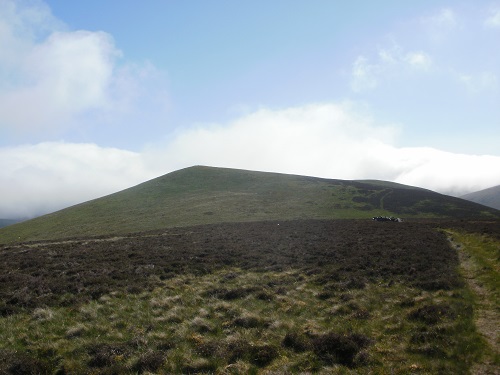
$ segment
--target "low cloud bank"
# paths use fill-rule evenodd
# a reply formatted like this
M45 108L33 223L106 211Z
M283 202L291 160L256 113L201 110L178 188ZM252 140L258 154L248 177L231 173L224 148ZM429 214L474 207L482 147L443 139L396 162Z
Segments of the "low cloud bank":
M35 145L26 145L0 149L0 194L2 198L0 202L0 218L29 218L50 212L124 189L153 177L153 175L144 164L140 154L112 148L102 148L92 144L71 144L60 142L48 142Z
M393 181L426 188L447 194L459 195L500 184L500 156L457 154L424 147L400 147L396 146L399 129L395 126L377 124L368 116L362 115L350 104L316 104L279 110L262 109L226 124L202 124L178 134L171 139L137 153L113 148L103 148L93 144L54 142L6 148L0 148L0 217L13 217L38 215L114 192L180 168L196 165L204 165L297 174L338 179L376 179Z
M160 161L162 152L176 159L182 165L206 164L229 167L309 175L328 178L349 179L376 179L393 181L426 188L447 194L458 195L500 184L500 156L456 154L426 147L400 147L396 146L399 128L395 126L376 124L370 117L357 115L357 109L348 104L319 104L274 111L263 109L226 125L201 126L180 135L159 152L158 157Z

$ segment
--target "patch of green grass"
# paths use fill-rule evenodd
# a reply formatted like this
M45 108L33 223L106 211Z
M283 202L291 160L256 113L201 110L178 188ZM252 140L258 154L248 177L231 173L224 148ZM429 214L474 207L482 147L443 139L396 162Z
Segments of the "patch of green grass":
M465 374L477 353L477 346L469 346L478 339L471 321L472 309L462 289L450 291L426 291L396 283L366 283L364 287L336 289L319 283L315 277L293 269L277 272L260 272L226 268L203 276L183 275L165 281L155 289L134 295L118 292L103 295L98 300L76 306L43 308L0 318L0 358L5 359L0 366L0 373L12 373L22 361L36 371L51 373L61 371L74 374L99 373L219 373L308 372L331 373L444 373Z
M452 232L455 241L464 246L468 255L473 258L474 267L473 271L484 287L487 288L493 298L493 302L500 307L500 242L490 237L484 235L467 233Z
M461 271L469 286L469 300L473 301L475 312L475 323L483 338L479 346L483 347L482 365L500 368L500 345L498 335L498 328L500 322L500 239L484 234L447 230L450 240L455 246L460 254L461 264Z

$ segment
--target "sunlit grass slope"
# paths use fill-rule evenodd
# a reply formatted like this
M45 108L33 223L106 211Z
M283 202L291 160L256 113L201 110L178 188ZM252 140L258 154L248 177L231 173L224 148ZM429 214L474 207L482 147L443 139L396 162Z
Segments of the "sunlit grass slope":
M170 227L223 222L302 219L309 218L334 219L345 218L368 218L375 215L388 215L408 217L420 217L477 218L500 217L500 212L471 202L443 195L423 189L379 181L355 181L333 180L291 175L197 166L176 171L117 193L81 204L0 230L0 243L93 235L121 234Z

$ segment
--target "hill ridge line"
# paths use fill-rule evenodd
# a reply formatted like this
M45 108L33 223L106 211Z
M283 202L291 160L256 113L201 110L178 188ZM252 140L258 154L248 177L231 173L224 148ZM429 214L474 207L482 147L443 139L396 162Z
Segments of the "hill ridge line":
M320 219L370 219L375 216L390 216L406 218L500 219L500 211L458 198L448 196L420 188L380 181L371 183L354 180L338 180L296 175L210 167L189 167L159 177L113 194L76 205L47 215L0 229L0 243L9 243L91 236L123 235L167 228L231 222L249 222L275 220Z

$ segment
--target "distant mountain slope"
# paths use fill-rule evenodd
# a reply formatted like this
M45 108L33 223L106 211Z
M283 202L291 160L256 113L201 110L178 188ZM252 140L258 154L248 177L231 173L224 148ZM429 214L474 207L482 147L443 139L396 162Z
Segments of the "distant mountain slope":
M0 219L0 228L2 228L19 222L23 220L19 219Z
M69 237L120 234L171 227L224 222L238 222L268 220L363 218L370 218L375 215L413 217L480 218L500 218L500 211L457 198L442 195L428 190L379 181L352 181L325 179L301 176L197 166L176 171L114 194L78 205L0 230L0 243Z
M500 185L496 186L479 191L467 194L462 196L461 198L500 210Z

